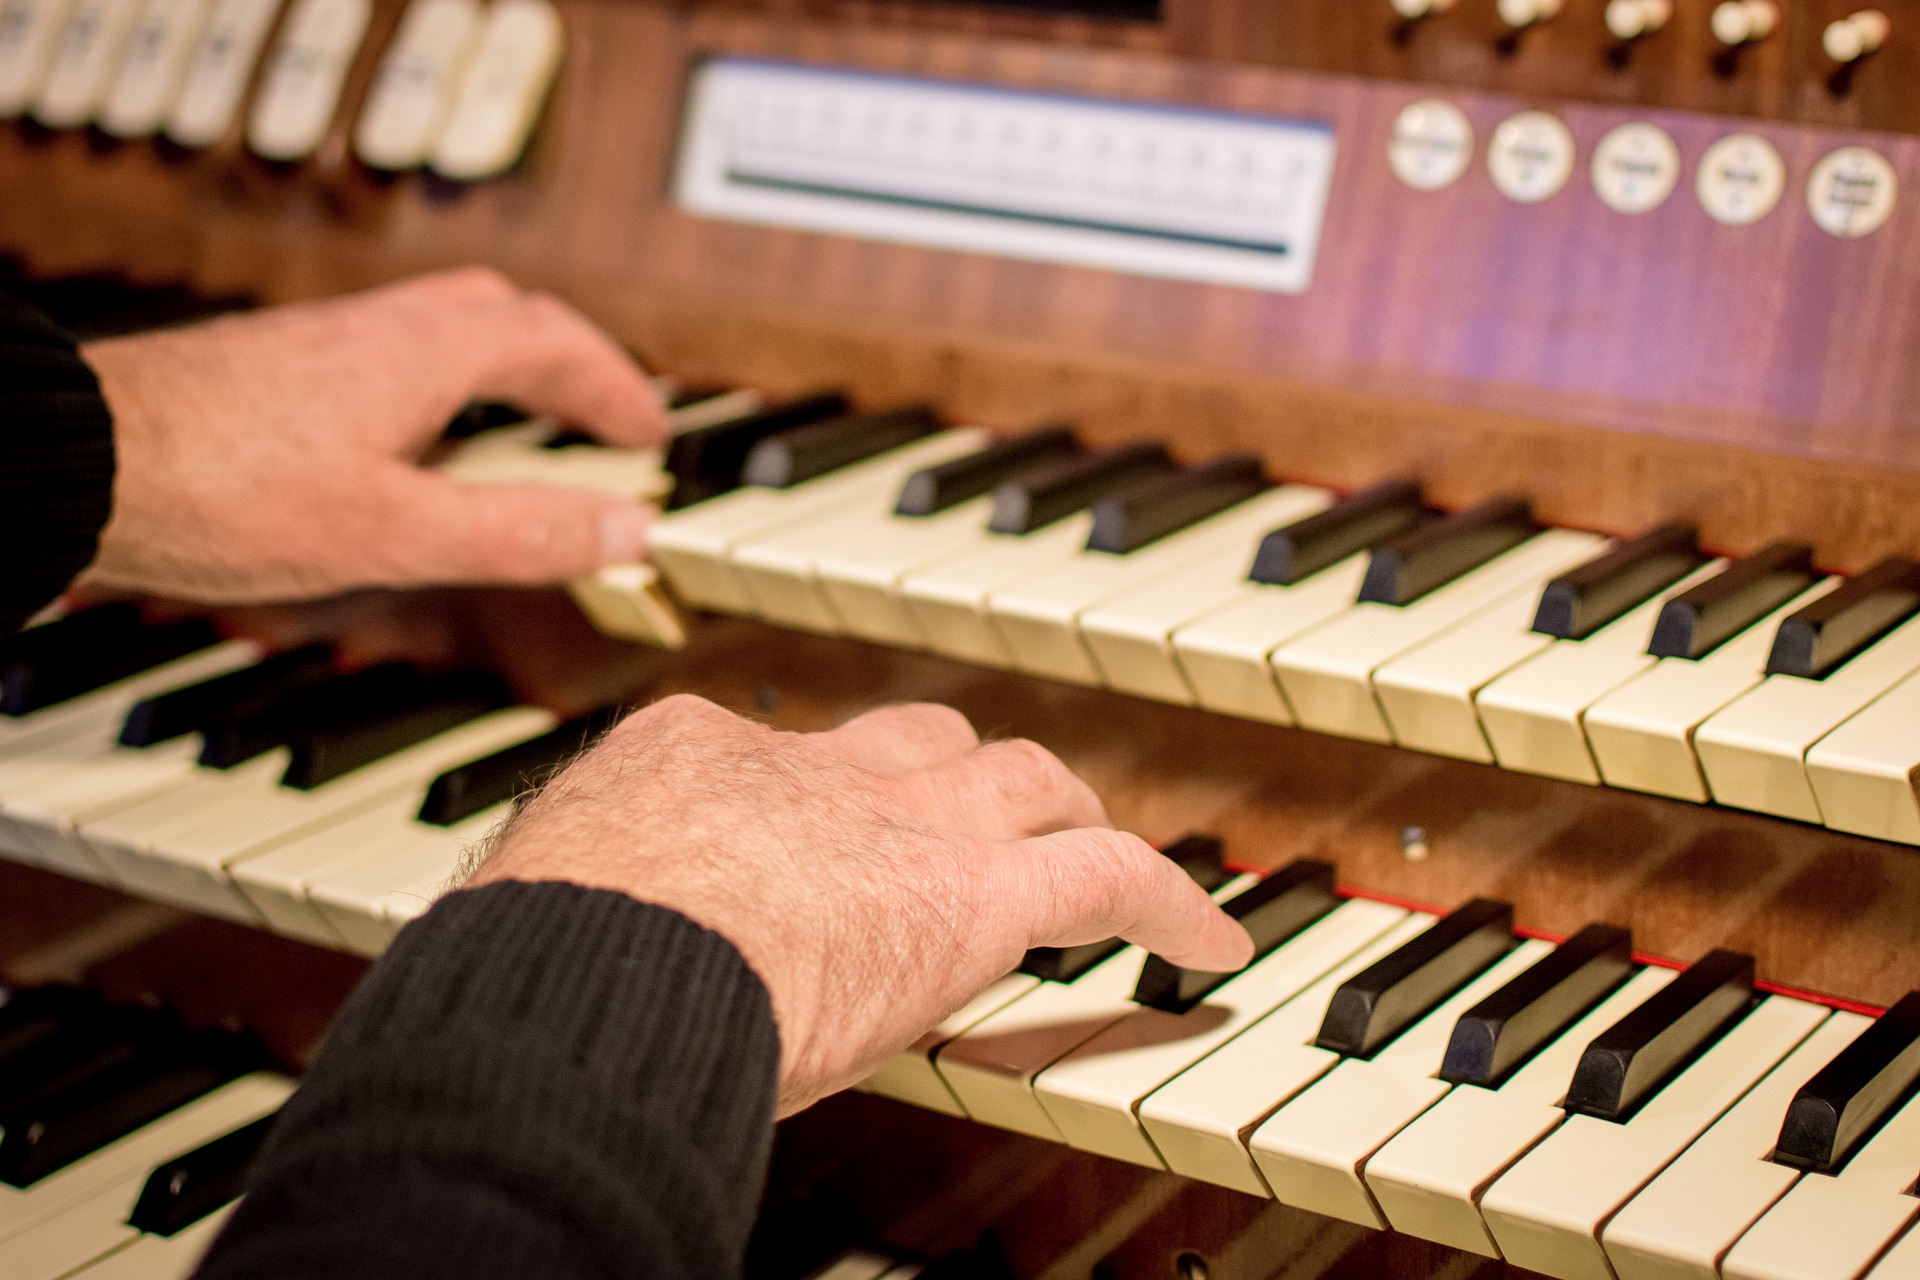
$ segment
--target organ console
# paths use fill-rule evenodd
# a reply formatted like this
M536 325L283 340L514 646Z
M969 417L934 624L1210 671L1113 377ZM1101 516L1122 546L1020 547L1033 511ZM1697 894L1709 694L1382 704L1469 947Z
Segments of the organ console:
M1894 1278L1920 1274L1920 569L1916 253L1920 240L1920 9L1829 0L1015 0L998 6L862 0L0 0L0 243L27 289L75 275L280 302L474 260L567 296L667 375L676 432L661 450L607 450L502 406L474 406L431 458L460 481L583 484L662 502L651 564L609 568L555 596L472 594L223 615L113 601L0 641L0 1272L93 1280L185 1273L332 1007L528 786L640 698L692 690L791 728L818 728L883 699L932 698L1053 748L1255 934L1261 955L1240 975L1193 974L1116 942L1032 955L862 1085L783 1125L749 1273L770 1276L1446 1276ZM446 610L456 637L423 654L365 647L353 620Z

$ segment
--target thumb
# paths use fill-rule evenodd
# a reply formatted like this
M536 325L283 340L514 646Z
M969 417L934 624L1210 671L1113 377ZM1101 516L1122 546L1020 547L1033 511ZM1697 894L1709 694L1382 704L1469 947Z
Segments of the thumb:
M578 489L543 485L497 486L460 484L433 473L406 468L389 488L383 508L384 536L391 547L400 548L397 585L460 584L548 585L582 575L608 565L642 560L656 509L622 498Z
M1028 945L1073 945L1115 936L1140 945L1178 965L1215 972L1238 971L1252 958L1252 943L1244 928L1227 916L1189 876L1137 836L1110 829L1086 828L1030 838L1003 847L1005 859L1000 868L1012 882L1000 899L1025 912L1032 931Z

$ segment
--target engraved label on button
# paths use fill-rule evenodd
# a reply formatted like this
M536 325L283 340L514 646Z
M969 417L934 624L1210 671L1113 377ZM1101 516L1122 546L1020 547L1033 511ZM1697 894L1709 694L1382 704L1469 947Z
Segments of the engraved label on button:
M1599 196L1611 208L1626 215L1648 212L1664 202L1676 184L1680 168L1678 149L1669 134L1660 127L1645 123L1628 123L1617 126L1603 137L1592 158L1592 179Z
M1851 238L1864 236L1879 228L1891 214L1895 203L1897 182L1893 167L1882 155L1866 147L1847 146L1830 153L1819 162L1809 180L1807 195L1809 209L1816 224L1834 236Z
M1418 190L1436 190L1448 186L1459 178L1470 162L1474 140L1472 126L1463 112L1455 104L1439 99L1426 99L1409 104L1398 113L1388 148L1388 160L1394 174L1408 186Z
M1575 157L1575 143L1569 130L1556 116L1543 112L1531 111L1518 114L1499 124L1492 137L1488 155L1489 172L1497 188L1515 202L1532 203L1546 199L1560 191L1572 173Z
M1718 222L1728 225L1746 225L1760 220L1773 209L1784 189L1785 166L1777 150L1766 140L1754 134L1736 133L1717 140L1703 155L1696 176L1696 190L1703 209Z

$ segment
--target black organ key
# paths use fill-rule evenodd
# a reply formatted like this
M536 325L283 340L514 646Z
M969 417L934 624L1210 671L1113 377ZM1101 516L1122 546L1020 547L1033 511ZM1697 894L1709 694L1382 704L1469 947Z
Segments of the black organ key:
M1538 605L1531 630L1561 639L1580 640L1644 602L1707 562L1699 548L1697 527L1675 522L1660 525L1547 582Z
M1162 444L1136 443L1084 457L1063 459L995 487L994 508L988 527L991 532L1014 535L1028 534L1131 487L1175 470L1176 465Z
M1392 478L1342 499L1327 509L1271 532L1263 538L1248 576L1251 581L1275 585L1291 585L1358 553L1399 537L1416 528L1427 517L1421 489L1414 481Z
M1699 659L1811 586L1817 577L1812 566L1812 548L1804 543L1778 541L1729 565L1726 569L1664 603L1655 625L1648 649L1650 656Z
M1222 909L1246 928L1254 943L1256 960L1269 953L1338 905L1332 865L1321 861L1301 859L1288 864L1254 886L1223 903ZM1140 1004L1174 1013L1185 1013L1234 974L1182 968L1156 955L1148 956L1132 997Z
M145 1181L127 1222L138 1231L169 1237L241 1196L245 1176L277 1116L265 1116L156 1167Z
M1496 1087L1531 1055L1581 1017L1633 972L1630 931L1614 926L1595 923L1562 943L1554 951L1464 1013L1453 1028L1439 1077L1450 1083Z
M410 664L393 662L325 679L311 685L285 690L266 689L253 696L236 699L200 729L205 739L199 763L212 768L230 768L291 741L292 737L313 722L345 717L371 717L416 698L424 676Z
M118 604L92 609L14 635L0 650L0 714L19 716L56 704L206 648L220 640L211 622L196 619L149 626L142 624L135 606Z
M677 510L739 487L749 454L763 440L783 432L846 414L851 406L846 396L834 390L810 394L725 421L675 434L668 444L663 466L675 485L665 505L668 510Z
M742 475L743 484L784 489L911 443L941 429L941 423L930 406L918 405L882 412L846 417L787 430L759 441L748 453Z
M448 422L442 433L443 439L453 441L468 439L488 431L515 425L529 420L533 416L510 401L471 401Z
M1782 620L1767 663L1767 673L1792 675L1821 680L1886 633L1920 611L1920 562L1894 555Z
M387 707L367 716L319 715L290 737L291 758L281 785L309 790L456 726L511 704L511 698L505 683L492 672L458 671L423 677L413 695L398 706Z
M57 1080L83 1077L131 1052L171 1025L166 1019L146 1009L109 1006L97 999L73 1002L21 1023L12 1033L0 1038L0 1110Z
M1576 1068L1563 1107L1571 1114L1584 1114L1620 1123L1630 1118L1640 1105L1747 1013L1753 1005L1755 964L1751 955L1716 949L1596 1038L1585 1049Z
M447 827L518 795L539 783L547 772L563 765L618 721L623 710L616 706L601 707L564 723L545 734L445 771L431 782L418 814L419 822Z
M1093 525L1086 549L1125 555L1260 494L1271 487L1258 456L1232 455L1148 480L1093 504Z
M1029 949L1017 971L1046 980L1065 982L1075 979L1126 945L1120 938L1109 938L1069 947L1041 947ZM1174 862L1201 888L1211 894L1231 877L1224 864L1223 845L1218 837L1191 833L1164 847L1160 853Z
M1332 997L1315 1042L1317 1046L1348 1057L1367 1058L1503 956L1514 946L1512 904L1488 899L1475 899L1436 922L1433 926L1340 985Z
M1533 537L1539 530L1525 499L1508 496L1494 498L1426 525L1374 550L1357 601L1405 606Z
M1060 426L1037 429L971 454L915 472L905 481L894 510L900 516L929 516L988 493L1002 483L1047 464L1079 455L1078 447L1069 428Z
M1836 1174L1857 1148L1911 1095L1920 1079L1920 992L1911 992L1886 1012L1798 1090L1788 1108L1772 1160L1813 1173Z
M249 707L264 707L329 679L333 673L332 651L325 645L312 645L269 656L257 664L142 700L131 709L118 739L123 746L145 747L195 732L205 732L218 723L244 715Z

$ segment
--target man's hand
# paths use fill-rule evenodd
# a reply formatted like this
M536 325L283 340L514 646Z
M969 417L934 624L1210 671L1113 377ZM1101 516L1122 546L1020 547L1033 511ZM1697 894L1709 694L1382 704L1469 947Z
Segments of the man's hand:
M542 585L641 556L652 509L618 499L549 487L465 487L413 465L462 405L475 398L505 399L623 445L650 444L665 435L665 408L643 376L609 338L553 298L521 293L494 272L472 269L441 274L337 300L286 307L86 347L113 414L117 462L113 514L84 583L212 603L288 599L361 587L487 582Z
M1030 741L981 744L963 715L928 704L885 708L818 735L781 733L739 718L699 698L681 694L631 716L533 798L469 882L558 880L617 891L674 909L730 939L768 986L782 1041L781 1114L858 1080L1017 963L1029 946L1076 944L1119 935L1183 964L1226 972L1248 962L1251 940L1191 880L1139 838L1111 830L1099 799L1054 756Z

